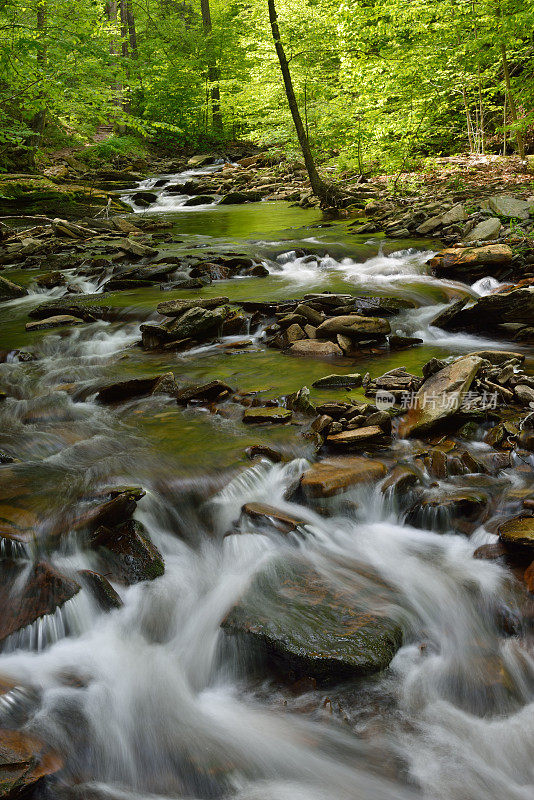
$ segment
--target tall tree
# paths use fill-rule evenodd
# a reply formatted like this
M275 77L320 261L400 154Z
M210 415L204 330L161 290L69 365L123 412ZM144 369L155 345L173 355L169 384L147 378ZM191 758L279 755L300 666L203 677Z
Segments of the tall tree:
M213 36L210 4L210 0L201 0L201 9L203 28L206 41L206 47L208 66L208 75L209 93L211 98L212 126L213 131L218 135L222 135L223 131L223 121L220 100L220 72L217 62L213 44Z
M285 91L298 139L313 192L323 203L329 204L333 201L331 187L322 180L318 173L311 150L309 142L299 109L295 94L289 65L281 39L278 22L278 17L274 0L268 0L269 21L283 79Z

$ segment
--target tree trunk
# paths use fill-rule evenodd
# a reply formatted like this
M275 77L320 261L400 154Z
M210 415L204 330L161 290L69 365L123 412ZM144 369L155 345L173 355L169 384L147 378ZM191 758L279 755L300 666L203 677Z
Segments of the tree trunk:
M121 43L121 53L124 70L127 80L128 86L130 82L129 55L129 50L128 46L129 40L128 15L127 4L126 0L120 0ZM122 108L125 113L130 113L131 107L130 98L128 92L129 85L124 92L123 90L122 100L121 104Z
M208 81L210 90L212 117L212 129L217 135L222 135L223 131L223 121L220 103L220 89L219 85L220 77L220 72L218 68L213 50L211 13L209 0L201 0L201 10L203 27L207 45L208 73Z
M312 190L321 201L327 204L331 202L331 188L320 177L317 171L311 150L296 99L288 63L280 36L275 0L268 0L269 18L274 42L284 83L286 96L293 120Z
M518 120L517 109L511 87L510 74L505 43L501 43L501 50L503 69L510 112L513 124L517 125ZM516 137L518 152L522 161L525 161L525 149L523 136L520 130L516 128Z
M47 45L45 36L46 24L46 14L47 10L45 0L40 0L37 10L36 26L39 44L37 54L37 59L40 69L44 73L47 57ZM43 107L34 115L31 126L35 132L37 143L44 131L45 126L47 109L46 108L44 92L40 92L39 97L43 102Z
M135 19L131 3L131 0L126 0L126 8L127 24L129 37L130 51L130 55L133 60L138 61L138 49L136 28L135 23Z

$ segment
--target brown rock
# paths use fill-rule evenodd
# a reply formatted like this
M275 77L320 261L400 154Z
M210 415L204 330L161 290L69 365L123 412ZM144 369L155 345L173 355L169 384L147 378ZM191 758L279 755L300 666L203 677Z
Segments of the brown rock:
M26 566L9 562L3 562L1 567L0 596L0 605L2 612L0 619L0 641L21 629L31 624L41 617L52 614L68 600L75 596L80 590L80 584L66 577L44 562L35 563L26 575Z
M36 737L19 731L0 729L0 797L5 798L18 796L26 788L31 786L44 777L60 770L64 764L62 758Z
M343 315L328 319L319 325L316 332L318 339L335 339L338 334L357 340L377 337L381 338L391 332L390 323L385 319L377 317L367 317L356 315Z
M501 541L510 547L529 548L534 548L534 516L519 515L502 523L498 528L498 533Z
M305 520L299 518L281 511L275 507L267 504L252 502L242 506L241 513L253 520L259 522L267 523L283 533L287 533L293 531L300 525L305 524Z
M219 380L214 380L205 384L192 386L179 390L176 394L177 403L185 405L191 402L213 402L222 400L232 393L231 387Z
M171 317L178 317L186 311L193 308L213 309L225 305L229 303L229 297L217 297L213 298L208 298L188 300L174 300L158 303L157 310L161 315Z
M314 464L302 477L301 486L305 493L315 497L329 497L345 491L356 485L364 483L375 483L386 474L386 467L380 461L354 456L349 457L333 457Z
M112 384L109 385L100 390L96 396L96 400L103 404L111 404L155 393L165 393L176 394L178 390L173 373L169 372L164 374L148 378L133 379Z
M312 357L315 358L329 358L344 355L339 346L332 342L324 341L319 341L315 339L307 339L293 343L289 351L292 355Z
M481 358L470 356L465 356L448 365L425 381L417 393L414 406L405 417L399 429L399 436L404 437L428 430L437 424L458 411L464 396L470 387L483 362Z
M66 314L62 315L58 315L36 321L26 323L25 328L28 332L39 330L49 329L57 327L79 325L84 324L84 320L83 320L71 315Z
M333 435L327 437L327 443L333 447L341 449L359 449L370 444L380 444L385 442L386 438L382 429L377 426L369 426L346 431Z
M105 571L118 581L129 585L145 580L152 580L164 574L164 563L160 552L151 541L141 523L133 520L128 521L112 529L103 526L99 528L91 538L90 543L92 548L97 550L105 566Z

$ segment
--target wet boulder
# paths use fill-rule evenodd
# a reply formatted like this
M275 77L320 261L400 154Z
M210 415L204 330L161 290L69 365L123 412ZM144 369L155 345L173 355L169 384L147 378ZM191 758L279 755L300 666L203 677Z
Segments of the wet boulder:
M381 446L388 443L389 439L385 434L382 428L376 425L369 425L339 432L329 435L326 440L327 444L332 448L336 450L360 450L375 446Z
M0 277L0 301L4 301L22 297L27 295L29 291L4 277Z
M243 422L247 424L268 424L285 423L290 421L292 417L292 411L281 407L252 407L245 410L243 417Z
M402 642L402 630L397 622L387 615L380 590L353 595L331 588L316 572L295 556L274 563L258 574L244 595L223 621L223 628L226 633L236 636L255 647L276 669L291 678L312 677L325 685L380 671L388 666Z
M225 205L242 204L250 202L259 202L262 198L262 193L255 191L234 191L236 192L231 192L223 196L218 205Z
M93 304L86 295L78 298L63 298L42 303L29 311L28 316L32 319L42 320L57 315L70 315L88 322L102 319L106 320L112 318L112 307L98 304L102 299L102 295L92 295L97 300Z
M473 304L455 309L455 313L450 314L447 319L434 320L433 324L446 330L455 331L461 330L490 332L494 335L507 333L503 330L499 331L498 326L508 323L514 323L528 325L534 325L534 287L526 287L503 292L499 292L481 297Z
M87 569L78 571L79 579L82 585L93 597L102 610L108 611L113 609L122 607L123 603L119 595L113 588L107 579L102 574Z
M127 255L138 258L149 258L157 255L158 253L157 249L150 247L128 238L123 238L115 240L114 245Z
M274 528L278 531L285 534L296 530L300 525L305 524L305 520L287 512L283 512L275 507L268 504L256 502L251 502L244 505L241 510L241 515L247 518L263 527Z
M137 204L145 207L157 201L157 194L153 192L147 191L138 191L131 195L131 199Z
M522 514L505 521L499 526L498 531L499 537L501 542L511 549L528 549L534 552L534 516Z
M63 575L47 563L39 562L29 567L23 563L2 562L0 572L0 605L2 612L0 619L0 643L12 634L30 625L40 618L52 614L81 590L79 583Z
M24 732L12 730L0 729L0 798L9 798L20 797L24 791L42 779L59 771L63 765L62 758L37 737Z
M366 317L354 314L355 315L342 315L330 318L321 323L317 328L316 334L318 339L328 339L335 340L338 334L349 337L350 339L363 340L371 338L384 338L391 330L389 322L385 319L378 317Z
M317 380L312 383L312 388L322 389L351 388L356 388L362 386L362 375L358 373L352 373L347 375L335 374L331 374Z
M513 258L513 251L508 245L500 244L493 244L480 247L453 247L440 252L430 260L429 265L436 277L451 277L463 280L467 278L480 277L490 274L500 274L502 268L510 266Z
M230 386L219 380L214 380L204 384L199 384L190 386L179 390L175 395L178 404L185 405L189 403L209 403L219 401L228 398L233 391Z
M375 316L380 317L389 317L397 315L408 309L413 309L417 306L413 301L394 297L371 296L367 297L358 297L354 298L354 308L357 314L367 317Z
M59 271L50 271L52 272L45 273L39 276L36 280L36 284L41 288L50 289L65 285L67 281L65 275Z
M210 262L200 262L193 267L190 271L190 277L193 278L208 277L212 280L225 280L233 277L233 272L227 265Z
M362 457L352 456L350 457L332 457L313 464L311 468L304 473L301 480L301 487L305 494L314 497L330 497L348 490L358 485L376 483L385 476L387 470L382 462Z
M19 498L12 498L0 504L0 558L11 557L17 557L27 555L40 521L36 515L31 509L17 504L20 502Z
M162 374L152 377L132 379L111 384L100 389L96 396L96 401L106 405L125 401L144 396L161 393L169 394L174 396L179 390L172 372Z
M460 407L464 397L484 362L481 358L474 356L465 356L448 365L434 374L426 380L416 394L413 406L404 418L399 429L399 436L406 437L427 431L456 413Z
M191 338L197 340L205 338L211 335L216 335L228 315L226 308L217 308L213 310L206 309L199 307L193 307L184 312L177 320L169 325L167 329L177 339L182 339Z
M307 339L294 342L289 349L289 353L293 355L300 356L323 359L329 359L333 357L339 357L343 356L343 352L339 346L333 342L329 341L319 341L316 339Z
M157 309L158 313L164 316L173 317L180 317L187 311L193 308L214 309L229 303L229 297L218 297L189 300L174 300L163 302L158 304Z
M26 323L25 328L27 332L50 329L60 327L80 325L86 324L83 320L72 315L65 314L63 315L56 315L47 318Z
M103 566L103 571L117 581L129 585L146 580L152 580L164 574L165 567L162 555L150 539L143 525L135 520L129 520L113 528L102 526L97 529L90 539L90 546L97 551Z
M213 197L214 196L202 194L190 197L183 205L187 207L191 206L195 206L211 204L215 201Z

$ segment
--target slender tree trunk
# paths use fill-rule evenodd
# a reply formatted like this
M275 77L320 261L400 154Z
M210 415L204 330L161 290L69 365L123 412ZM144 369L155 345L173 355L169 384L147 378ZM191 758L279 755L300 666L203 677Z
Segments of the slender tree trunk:
M518 120L517 109L511 87L511 83L506 47L504 43L501 43L501 48L502 62L507 94L508 98L508 102L510 109L510 114L514 125L517 125ZM518 152L522 161L525 161L525 148L523 136L520 130L516 128L516 137Z
M131 0L126 0L126 12L130 51L130 57L137 62L139 58L138 50L137 35L135 23L135 19L131 3Z
M47 57L47 46L45 37L47 8L45 0L40 0L37 10L36 25L39 44L37 55L37 62L40 68L44 73ZM47 111L44 92L40 92L39 97L42 101L42 107L34 116L32 122L32 127L36 134L36 139L39 140L44 131Z
M292 117L313 193L323 202L329 202L330 187L322 180L318 174L296 99L289 66L281 40L278 22L278 18L274 0L268 0L269 18L274 42L284 83L285 91Z
M126 0L120 0L120 4L121 40L121 51L122 61L128 85L125 92L123 87L122 108L125 113L130 113L131 107L130 97L128 92L130 80L129 55L129 39L128 16L127 4Z
M474 145L472 127L470 114L465 87L462 87L462 93L466 118L466 122L470 153L470 154L474 154Z
M212 31L212 24L209 0L201 0L201 10L204 34L206 39L207 46L208 68L208 79L210 90L212 117L212 128L215 133L222 136L223 130L223 121L220 102L220 71L217 65L213 50Z

